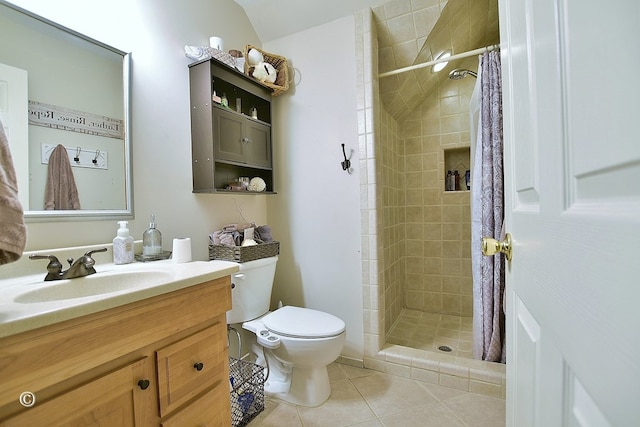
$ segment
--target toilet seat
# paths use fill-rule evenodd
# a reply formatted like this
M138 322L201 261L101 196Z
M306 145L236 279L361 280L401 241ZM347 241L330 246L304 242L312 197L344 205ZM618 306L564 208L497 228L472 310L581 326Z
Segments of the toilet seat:
M273 333L283 336L297 338L324 338L333 337L339 335L345 331L345 323L339 318L328 313L311 309L291 306L285 306L277 310L266 315L260 319L266 328Z

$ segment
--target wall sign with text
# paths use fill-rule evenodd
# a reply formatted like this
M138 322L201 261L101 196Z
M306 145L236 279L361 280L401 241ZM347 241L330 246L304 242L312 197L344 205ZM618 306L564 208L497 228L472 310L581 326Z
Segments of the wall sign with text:
M29 123L31 125L41 126L56 129L120 139L124 139L124 125L123 120L111 118L94 114L33 101L29 101L28 111Z

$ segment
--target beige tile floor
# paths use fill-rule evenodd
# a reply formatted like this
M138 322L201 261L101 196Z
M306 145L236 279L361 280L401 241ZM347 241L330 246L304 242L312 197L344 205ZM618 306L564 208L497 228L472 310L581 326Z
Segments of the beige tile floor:
M336 427L347 426L370 427L380 426L395 427L500 427L505 425L505 401L501 399L469 393L445 387L342 364L334 363L329 366L332 394L326 402L318 407L310 408L290 404L268 396L265 400L265 410L250 423L248 427Z
M464 357L472 358L472 318L421 312L413 310L404 309L387 335L387 343L401 345L418 349L441 352L437 347L448 346L452 351L446 354Z

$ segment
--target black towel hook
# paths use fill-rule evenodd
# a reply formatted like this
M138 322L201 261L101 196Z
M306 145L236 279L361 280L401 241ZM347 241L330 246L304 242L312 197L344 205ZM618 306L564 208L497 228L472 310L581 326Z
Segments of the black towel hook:
M94 159L92 161L93 164L96 165L97 165L97 160L100 154L100 150L98 150L100 149L96 150L96 153Z
M342 148L344 159L344 160L342 163L341 161L342 169L345 171L349 172L349 168L351 167L351 163L349 159L347 158L345 150L345 145L346 144L342 143Z
M81 147L77 147L76 150L76 154L73 160L78 163L80 162Z

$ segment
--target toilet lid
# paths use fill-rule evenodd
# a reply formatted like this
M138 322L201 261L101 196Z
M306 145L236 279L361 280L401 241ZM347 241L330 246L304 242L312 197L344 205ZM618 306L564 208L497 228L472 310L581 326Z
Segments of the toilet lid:
M292 337L320 338L337 336L345 331L345 323L337 317L327 313L310 309L291 306L285 306L265 316L261 319L266 328L275 333L280 335Z

